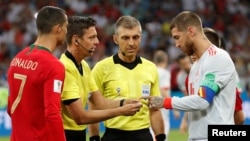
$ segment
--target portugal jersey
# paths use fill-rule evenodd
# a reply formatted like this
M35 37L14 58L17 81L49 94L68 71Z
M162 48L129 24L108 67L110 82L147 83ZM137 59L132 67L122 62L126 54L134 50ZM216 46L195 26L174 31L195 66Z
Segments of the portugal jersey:
M12 126L11 141L33 141L37 140L42 141L63 141L65 140L63 127L60 109L60 102L61 92L65 75L64 67L60 61L46 48L39 46L30 45L32 46L27 47L16 55L13 59L10 65L8 72L9 94L7 111L11 118Z

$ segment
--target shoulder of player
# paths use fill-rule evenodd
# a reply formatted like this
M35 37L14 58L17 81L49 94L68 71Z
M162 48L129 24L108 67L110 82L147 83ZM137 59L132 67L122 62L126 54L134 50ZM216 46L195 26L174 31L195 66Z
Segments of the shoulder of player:
M222 62L227 63L225 62L230 61L232 60L229 54L224 50L216 47L217 48L215 48L212 50L208 50L207 52L208 58L215 61L216 62Z
M44 64L44 65L49 67L50 65L52 68L57 67L63 67L63 65L61 61L55 56L47 53L40 54L41 58L39 60L41 61L38 61Z
M65 75L65 67L61 61L56 58L55 59L51 59L50 62L46 63L43 67L42 65L43 69L43 73L46 74L48 74L44 76L47 76L49 78L53 78L58 77L63 78Z
M52 68L56 68L60 71L64 70L63 71L65 70L65 66L64 65L60 60L56 59L52 62L51 61L52 67Z

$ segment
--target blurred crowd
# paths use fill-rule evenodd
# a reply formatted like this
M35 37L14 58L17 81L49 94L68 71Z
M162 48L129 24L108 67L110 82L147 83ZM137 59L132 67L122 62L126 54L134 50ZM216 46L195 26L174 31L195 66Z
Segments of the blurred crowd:
M61 7L67 12L68 16L73 15L91 16L97 20L97 29L100 42L93 57L87 59L91 67L98 61L117 52L117 48L113 41L112 34L113 36L114 22L120 15L133 15L141 21L143 29L143 35L140 53L140 55L149 59L152 59L153 51L157 48L164 48L167 52L169 56L169 69L172 70L176 65L175 59L182 52L174 46L174 43L170 36L169 23L173 17L177 15L180 12L186 10L195 11L202 19L204 27L210 27L216 30L226 41L227 50L233 58L243 86L244 88L246 82L250 77L250 0L0 0L0 86L7 86L6 79L6 72L10 62L14 55L28 45L34 42L37 34L34 16L38 9L46 5L51 5ZM58 57L66 48L63 46L54 53Z

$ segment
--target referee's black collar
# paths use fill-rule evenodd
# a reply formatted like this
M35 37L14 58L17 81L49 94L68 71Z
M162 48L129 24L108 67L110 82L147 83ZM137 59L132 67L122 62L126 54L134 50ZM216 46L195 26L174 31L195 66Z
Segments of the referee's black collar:
M113 57L114 64L119 64L131 70L137 66L138 64L142 64L142 61L140 57L138 56L136 56L136 58L134 62L128 63L123 61L119 58L118 54L115 54Z
M78 65L73 55L67 50L66 50L65 54L69 59L73 61L73 62L81 75L83 75L82 65L80 62L80 65Z

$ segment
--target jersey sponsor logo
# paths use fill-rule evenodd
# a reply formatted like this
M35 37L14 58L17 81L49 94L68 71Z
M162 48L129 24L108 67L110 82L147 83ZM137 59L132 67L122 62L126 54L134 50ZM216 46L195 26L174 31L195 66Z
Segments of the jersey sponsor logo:
M54 80L54 82L53 91L57 93L61 93L62 85L62 81L60 80Z
M10 66L19 67L20 68L27 69L36 70L37 66L38 66L38 62L35 62L31 60L24 60L20 58L14 58L11 63Z

